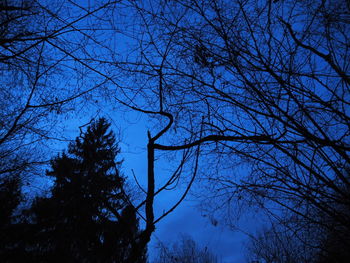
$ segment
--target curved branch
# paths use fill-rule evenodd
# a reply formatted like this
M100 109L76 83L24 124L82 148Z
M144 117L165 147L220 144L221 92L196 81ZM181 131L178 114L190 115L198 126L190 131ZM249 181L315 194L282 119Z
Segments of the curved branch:
M205 137L191 143L181 145L177 146L169 146L157 144L154 144L155 149L162 150L174 151L178 150L187 149L201 144L207 142L229 141L235 141L233 142L242 141L246 141L263 142L267 142L271 141L271 137L266 135L262 135L244 136L245 135L239 136L234 136L214 135L210 135Z

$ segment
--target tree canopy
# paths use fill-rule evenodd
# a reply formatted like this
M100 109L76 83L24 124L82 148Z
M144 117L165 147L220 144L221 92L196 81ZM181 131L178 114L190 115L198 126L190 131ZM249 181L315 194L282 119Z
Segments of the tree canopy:
M349 233L349 178L346 172L350 165L349 68L350 5L346 0L297 1L293 0L268 1L258 0L176 0L114 1L108 0L95 2L65 1L55 9L45 0L12 0L0 5L0 67L3 86L0 90L0 134L1 174L24 169L34 163L26 153L32 149L39 150L38 141L52 139L50 128L61 115L68 112L79 112L77 105L81 103L112 109L117 107L147 115L150 125L147 144L148 163L146 197L135 209L143 212L146 223L133 250L140 255L150 240L156 224L174 210L184 199L199 177L208 191L200 191L209 208L226 210L229 224L232 218L230 211L253 204L265 213L265 217L289 229L301 230L294 233L302 243L315 246L303 233L305 229L318 229L322 233L349 246L349 241L343 239L343 233ZM186 187L179 199L161 214L154 210L154 204L160 193L170 188L178 189L179 181L186 183ZM76 146L78 151L61 155L58 167L79 167L84 146ZM165 153L171 155L173 172L161 178L157 173L156 161ZM322 247L322 238L316 246ZM96 202L94 209L100 209Z

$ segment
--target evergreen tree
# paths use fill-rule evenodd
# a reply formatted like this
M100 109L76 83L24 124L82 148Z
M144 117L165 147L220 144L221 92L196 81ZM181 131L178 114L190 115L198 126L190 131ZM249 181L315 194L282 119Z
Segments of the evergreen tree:
M27 212L27 220L26 233L31 235L30 240L21 247L33 261L40 262L125 262L129 255L130 249L138 234L138 224L134 207L127 202L127 196L124 191L124 179L117 170L120 163L115 161L119 151L114 134L109 129L110 125L105 119L101 118L90 125L85 133L69 145L68 152L58 156L51 161L51 170L47 171L48 176L53 177L55 181L51 196L47 198L38 198L34 201L32 206ZM145 262L145 256L139 262Z

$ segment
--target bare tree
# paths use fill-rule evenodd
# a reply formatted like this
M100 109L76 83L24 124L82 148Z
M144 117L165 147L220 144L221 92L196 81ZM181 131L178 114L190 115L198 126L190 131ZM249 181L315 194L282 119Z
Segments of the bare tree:
M312 216L323 222L327 227L311 224L306 220L302 221L291 212L285 216L284 221L277 221L267 228L266 227L256 235L252 235L247 245L247 262L282 262L313 262L317 263L326 262L333 262L344 263L348 261L350 255L347 246L349 243L349 229L339 224L335 218L319 212L316 208L310 207L313 211ZM349 213L349 208L338 203L333 209L345 214ZM346 191L348 191L344 185L338 186Z
M315 229L303 229L303 240L309 241L305 243L301 241L295 233L291 230L286 229L283 225L276 224L264 229L255 235L251 237L247 245L247 252L246 262L276 263L288 263L317 262L317 254L319 253L316 236L321 233Z
M154 263L174 263L178 262L187 263L215 263L219 262L216 256L212 253L208 247L200 248L192 238L187 236L182 236L180 240L176 243L175 243L170 246L166 246L160 242L159 247L159 254L155 257L158 257Z
M23 171L34 164L41 164L50 158L38 158L41 150L45 149L42 144L49 139L64 140L56 126L68 113L79 109L77 101L103 85L103 81L97 78L93 81L89 81L91 75L83 73L81 68L74 64L74 56L79 54L81 58L86 57L86 50L94 39L93 31L97 29L92 26L84 31L80 30L92 16L99 14L117 2L107 1L83 10L71 1L61 1L59 5L53 6L50 1L28 0L7 0L0 3L0 69L1 73L0 106L0 176L10 172ZM90 85L84 85L88 80Z
M234 1L216 0L181 0L163 1L151 0L147 1L124 1L121 9L109 8L122 3L108 1L95 7L85 6L69 1L79 15L57 16L44 5L40 5L53 22L54 28L43 38L35 41L34 48L16 48L15 57L36 49L35 65L41 66L46 45L58 56L55 61L66 68L75 67L80 69L74 79L87 74L94 78L89 88L67 89L56 98L56 93L46 87L47 97L36 90L42 75L57 65L46 66L43 71L31 70L34 77L23 103L13 113L0 137L5 141L23 126L26 114L39 109L58 111L64 103L84 95L103 84L118 103L147 115L153 120L154 128L148 133L148 166L146 198L137 208L145 207L144 217L146 225L134 248L136 254L142 251L149 241L156 223L176 208L189 191L199 173L206 176L207 186L211 187L211 197L219 198L220 207L230 207L233 200L244 199L258 203L273 218L278 218L282 210L292 212L294 222L328 228L336 222L340 229L349 228L350 216L337 206L349 207L349 193L338 185L350 185L349 179L343 173L349 165L349 84L349 24L350 8L346 0L300 1L291 0L279 1L241 0ZM154 215L153 201L161 191L174 185L183 177L188 184L183 194L176 203L161 215ZM164 185L157 185L158 176L155 172L155 164L159 153L165 152L179 156L179 164ZM102 32L122 33L132 46L126 49L120 45L121 55L109 38L112 34L97 35ZM91 30L85 31L86 23L78 24L87 17L94 17ZM5 60L12 56L5 52ZM127 19L118 23L124 15ZM333 218L325 223L324 218ZM103 32L104 25L110 26ZM314 212L322 216L314 217Z
M349 228L349 215L335 208L335 203L349 207L349 195L338 184L350 185L343 171L349 164L349 36L349 21L350 9L346 1L227 1L216 1L176 0L166 1L130 2L129 10L139 23L133 23L135 47L123 62L110 67L125 71L125 97L115 96L118 102L130 108L144 113L157 120L161 127L158 132L149 132L148 155L148 186L145 207L147 222L142 244L147 244L156 223L178 205L188 192L197 174L201 167L205 169L212 197L218 197L222 207L229 207L234 199L248 199L260 205L273 218L278 218L283 210L290 211L298 224L311 224L327 229L331 227L324 219L330 217L341 227ZM187 176L189 184L179 202L162 215L155 219L153 208L154 199L159 191L177 181L182 176ZM154 171L155 155L160 152L183 152L180 164L165 186L156 187L157 176ZM186 162L192 169L192 173L181 173ZM232 172L234 168L240 172L236 174ZM321 216L314 217L315 210Z

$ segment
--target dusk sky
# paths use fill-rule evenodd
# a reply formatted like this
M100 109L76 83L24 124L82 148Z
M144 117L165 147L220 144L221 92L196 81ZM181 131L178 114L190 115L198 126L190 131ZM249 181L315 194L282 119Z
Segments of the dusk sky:
M148 247L151 262L154 257L157 257L159 241L166 245L170 245L179 241L183 235L192 237L197 244L202 247L206 247L214 253L222 263L245 262L245 245L248 237L238 229L232 230L218 217L218 225L213 225L210 219L200 207L200 202L193 197L190 192L188 196L182 204L174 211L159 222L156 226L156 230ZM140 184L146 189L147 183L147 152L146 148L147 136L147 129L151 127L142 113L111 111L101 111L97 109L91 112L91 116L86 115L78 117L69 121L70 124L66 128L67 137L75 138L79 133L79 127L90 121L90 117L92 118L96 117L96 113L100 111L99 116L104 116L110 119L113 124L112 128L116 134L120 137L121 157L124 161L121 168L129 183L140 192L130 170L134 170L136 176ZM163 193L156 201L155 206L155 211L156 215L161 215L163 211L168 209L177 202L184 190L184 187L180 185L178 189ZM166 175L170 173L168 160L165 159L156 163L157 173L162 175ZM254 225L257 221L251 222L249 218L244 218L245 222L237 222L246 231L254 231ZM136 195L135 206L143 199ZM66 149L66 144L63 143L59 145ZM144 226L144 222L140 218L140 224ZM143 213L143 209L139 212ZM161 179L158 181L165 181Z
M291 263L347 263L350 257L350 114L350 4L345 0L297 1L293 0L82 0L8 0L0 2L0 192L2 207L0 219L0 262L22 262L24 257L36 262L58 260L57 255L62 256L62 262L176 263L180 260L192 263L198 259L211 263ZM199 247L178 252L172 245L184 237L192 238ZM116 161L124 160L119 170L126 179L126 184L119 174L115 157L117 153L112 136L105 133L110 124L121 150ZM160 243L163 250L156 249Z
M189 235L201 246L213 251L223 263L244 262L244 243L248 239L244 234L238 231L232 231L222 222L215 226L210 221L209 217L203 217L204 212L200 210L200 201L195 201L190 192L188 196L189 201L186 200L174 211L157 224L155 233L149 245L149 251L151 259L156 252L155 248L159 242L163 242L163 244L168 245L179 241L181 235ZM133 169L139 180L146 186L147 163L146 146L145 144L146 140L147 126L143 118L129 117L130 123L125 122L125 125L121 126L124 134L124 139L120 145L122 148L122 155L125 156L123 167L125 174L129 175L129 180L134 184L130 169ZM161 215L162 211L169 209L172 205L176 203L184 190L184 186L179 189L162 195L157 199L155 209L156 214ZM167 159L156 163L158 168L156 173L163 175L169 173L167 170L168 166ZM132 125L133 120L137 120L137 124Z

